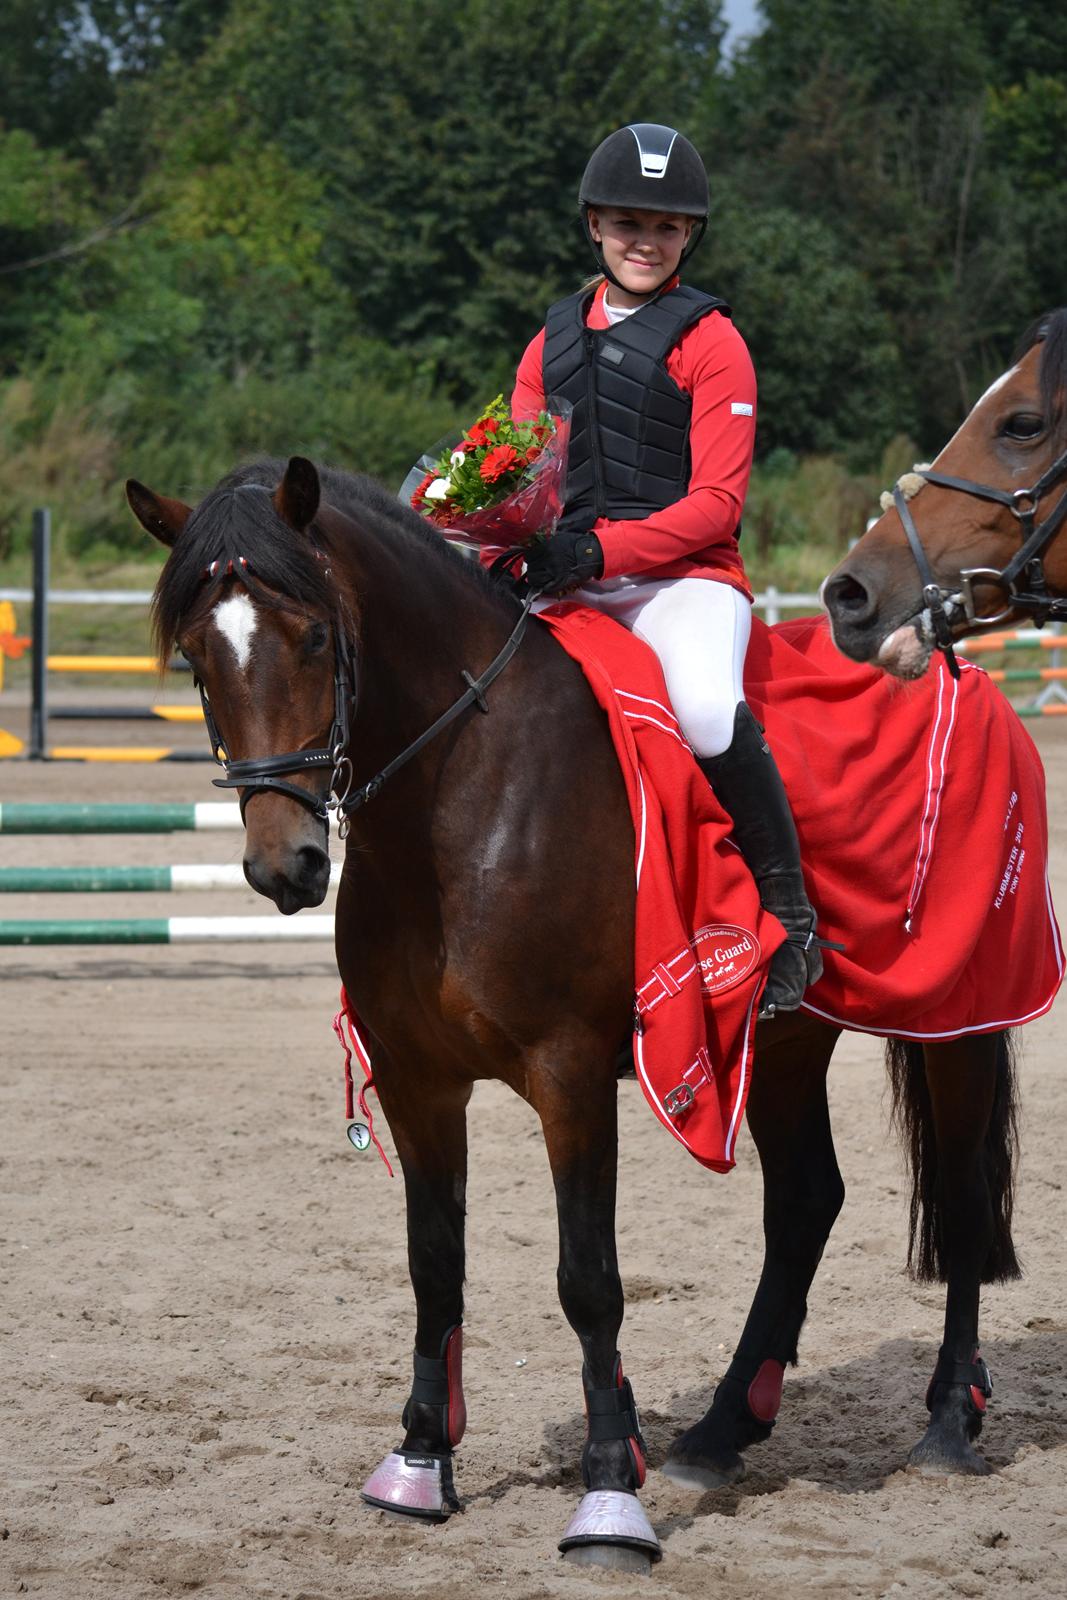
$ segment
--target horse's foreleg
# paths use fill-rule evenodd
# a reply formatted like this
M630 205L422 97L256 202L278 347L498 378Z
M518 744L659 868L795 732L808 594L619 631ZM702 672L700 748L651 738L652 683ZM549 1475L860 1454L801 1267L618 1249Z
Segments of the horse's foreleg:
M923 1187L925 1244L918 1263L922 1275L941 1277L947 1284L944 1338L927 1394L930 1423L924 1436L911 1452L910 1463L930 1473L986 1474L991 1469L972 1444L980 1432L991 1386L978 1343L980 1284L992 1277L1014 1275L1015 1263L1010 1241L1010 1199L1005 1207L1003 1189L1006 1182L1010 1194L1010 1163L995 1159L1012 1137L1010 1110L1004 1112L1004 1076L1012 1074L1003 1036L991 1035L925 1045L925 1077L935 1148L928 1150ZM1007 1230L1007 1251L999 1235ZM994 1121L1003 1114L1007 1125Z
M470 1091L466 1086L443 1089L422 1079L402 1095L393 1090L389 1073L375 1061L375 1080L402 1165L406 1194L409 1269L417 1310L412 1389L403 1413L404 1439L398 1448L387 1456L364 1486L363 1496L369 1503L406 1514L440 1520L458 1509L452 1474L452 1453L464 1433L466 1418L461 1368L466 1167L467 1159L466 1106Z
M645 1478L645 1449L630 1384L624 1377L617 1344L623 1315L623 1291L618 1269L615 1235L617 1152L617 1085L613 1058L608 1058L597 1078L587 1072L580 1083L555 1071L531 1072L530 1097L541 1117L556 1193L559 1235L558 1289L562 1308L582 1347L587 1436L581 1464L587 1491L559 1546L570 1560L645 1568L660 1556L659 1542L636 1496Z
M747 1116L760 1158L764 1180L764 1262L759 1284L741 1339L705 1417L675 1440L663 1471L682 1486L702 1490L718 1487L744 1476L741 1450L770 1436L779 1407L785 1366L796 1362L799 1335L807 1310L806 1296L845 1193L834 1150L826 1096L826 1073L839 1030L806 1020L777 1023L760 1035Z

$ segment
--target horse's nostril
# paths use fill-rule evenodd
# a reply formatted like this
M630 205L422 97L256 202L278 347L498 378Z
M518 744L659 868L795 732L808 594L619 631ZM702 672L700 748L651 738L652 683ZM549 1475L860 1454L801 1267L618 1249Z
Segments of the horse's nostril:
M845 617L856 622L866 617L875 609L867 588L848 573L838 575L827 582L824 591L825 603L834 617Z
M270 891L269 885L259 868L257 861L246 856L243 862L243 871L247 882L256 892L269 897Z
M328 853L317 845L305 845L296 852L297 871L300 881L309 884L329 875L330 861Z

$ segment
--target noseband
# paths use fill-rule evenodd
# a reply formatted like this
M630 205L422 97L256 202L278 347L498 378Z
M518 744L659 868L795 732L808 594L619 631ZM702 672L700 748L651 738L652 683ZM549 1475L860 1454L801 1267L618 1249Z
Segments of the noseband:
M937 647L944 653L951 675L959 677L959 668L953 650L953 622L963 620L969 629L997 627L1018 611L1028 615L1038 629L1048 621L1067 621L1067 599L1050 595L1042 558L1067 517L1067 489L1041 523L1036 522L1039 503L1046 493L1067 478L1067 450L1057 458L1032 487L1009 491L925 469L915 469L917 475L929 483L1007 506L1020 524L1020 549L1002 569L980 567L961 570L959 590L944 589L937 584L901 485L894 486L893 499L921 577L924 607L928 610ZM1000 587L1009 603L993 617L978 616L973 586L978 583Z
M473 704L483 713L490 711L485 692L513 658L521 643L538 591L531 591L523 602L519 619L502 649L477 680L466 669L460 673L468 688L449 708L370 781L352 793L353 769L347 749L357 686L356 663L346 624L350 620L340 597L332 627L334 650L334 716L325 746L233 761L228 760L203 683L196 678L213 755L226 774L213 786L243 789L239 799L242 821L251 796L260 789L282 793L309 809L317 819L327 824L330 811L338 812L338 836L343 839L349 830L351 814L376 796L389 778L412 759L443 730ZM280 774L328 769L331 775L325 798L283 780ZM237 557L237 566L229 560L225 572L240 579L252 569L245 557ZM217 576L221 564L215 560L203 572L205 579Z

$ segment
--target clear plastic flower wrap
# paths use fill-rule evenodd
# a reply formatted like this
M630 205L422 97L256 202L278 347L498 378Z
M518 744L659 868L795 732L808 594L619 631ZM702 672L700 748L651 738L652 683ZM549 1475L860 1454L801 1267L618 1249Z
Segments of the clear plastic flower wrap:
M572 408L568 402L550 398L537 418L515 422L500 395L459 438L446 439L416 462L403 483L399 497L434 523L448 540L477 550L486 558L554 532L562 512Z

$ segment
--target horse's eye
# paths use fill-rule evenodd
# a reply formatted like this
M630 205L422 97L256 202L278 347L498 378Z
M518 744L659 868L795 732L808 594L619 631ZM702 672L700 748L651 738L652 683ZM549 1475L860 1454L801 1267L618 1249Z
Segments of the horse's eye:
M1003 435L1009 438L1021 440L1029 440L1035 438L1044 431L1044 418L1039 414L1019 412L1011 415L1003 423L1001 431Z
M329 629L325 623L317 622L310 627L305 639L305 648L309 654L318 654L324 650L329 640Z

